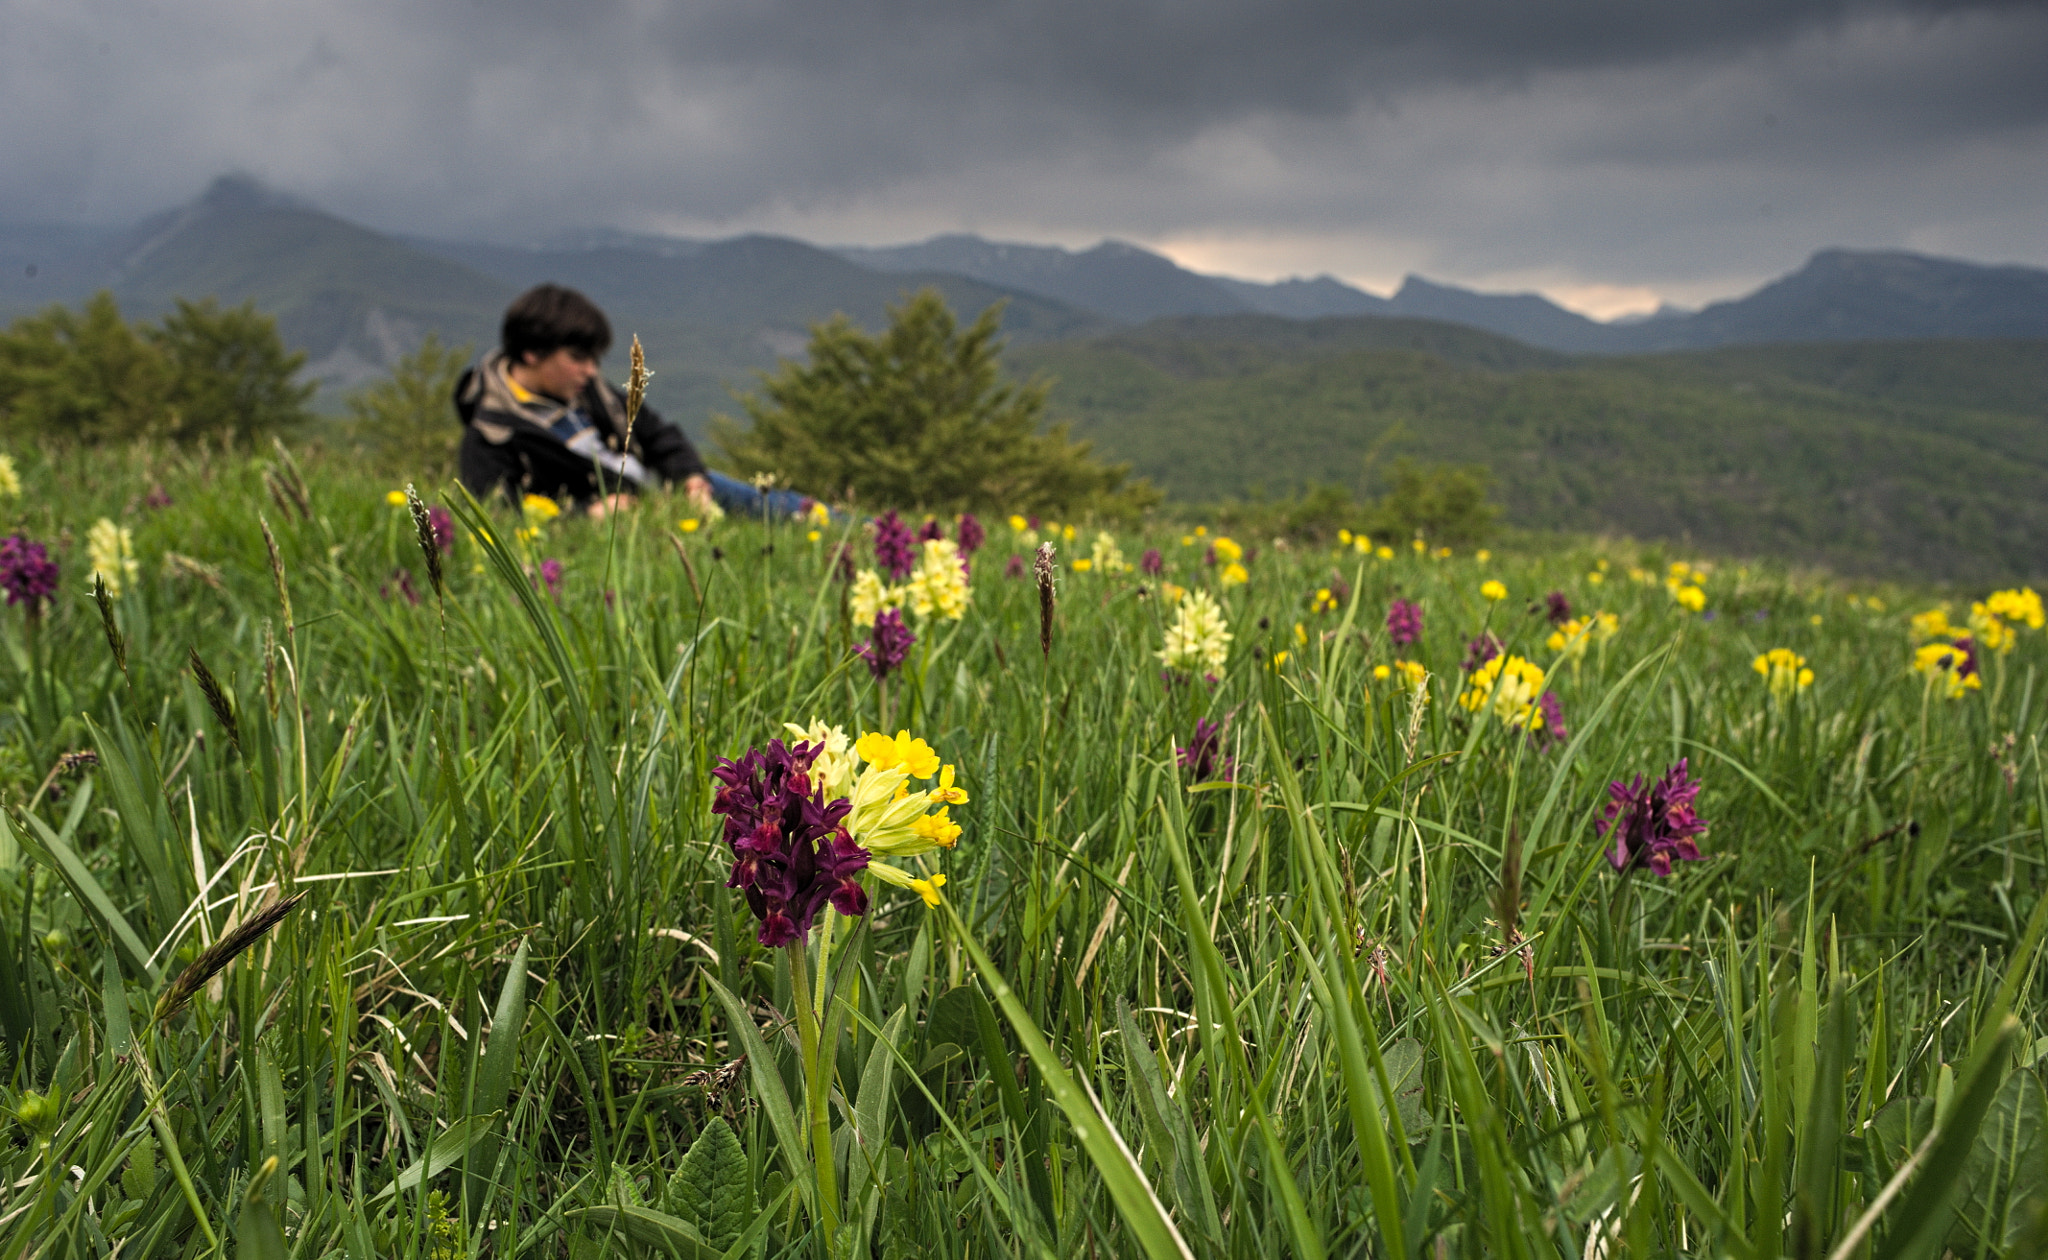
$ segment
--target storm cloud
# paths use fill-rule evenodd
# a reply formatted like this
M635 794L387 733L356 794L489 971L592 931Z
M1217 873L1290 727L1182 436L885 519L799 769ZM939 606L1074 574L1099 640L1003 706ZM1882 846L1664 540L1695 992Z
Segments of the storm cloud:
M496 3L0 0L0 220L120 222L191 197L218 173L235 169L385 231L514 240L596 225L704 236L770 229L830 243L893 243L947 230L1083 246L1109 235L1161 248L1191 266L1257 277L1328 271L1383 291L1409 270L1484 287L1538 287L1589 309L1715 297L1784 271L1821 246L1895 247L2048 266L2048 10L2039 5L1772 2L1649 6L1633 0L1322 3L721 0L710 3Z

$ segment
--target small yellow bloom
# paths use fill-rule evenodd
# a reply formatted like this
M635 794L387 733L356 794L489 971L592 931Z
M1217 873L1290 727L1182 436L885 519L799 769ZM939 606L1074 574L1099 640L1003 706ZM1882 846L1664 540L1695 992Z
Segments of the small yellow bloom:
M1375 550L1374 554L1381 560L1391 560L1394 556L1394 551L1390 546L1382 545Z
M964 804L970 799L964 789L955 786L955 767L951 764L946 764L941 767L938 785L929 791L929 796L933 801L943 804Z
M1205 526L1198 525L1193 530L1195 537L1206 537L1208 532Z
M1401 673L1405 686L1412 690L1419 690L1423 688L1428 676L1428 671L1420 662L1409 660L1397 660L1393 666Z
M538 539L541 535L541 530L536 526L515 528L514 535L517 541L528 542Z
M1382 664L1373 667L1372 675L1375 680L1387 680L1391 675L1391 669L1388 665Z
M1451 558L1453 553L1451 548L1447 546L1439 546L1434 553L1434 558L1441 560Z
M1598 585L1604 582L1606 576L1602 572L1595 570L1587 573L1586 577L1586 581L1590 584Z
M1909 623L1911 636L1918 639L1943 638L1950 637L1955 631L1949 622L1944 608L1936 608L1912 616Z
M1489 579L1481 585L1480 592L1483 598L1491 602L1498 602L1506 599L1508 592L1504 584L1497 580Z
M1076 531L1074 525L1068 524L1062 528L1061 533L1063 540L1070 542L1074 540L1076 536Z
M855 743L855 752L864 761L881 770L902 768L912 777L929 778L941 768L938 756L922 739L913 738L907 730L901 730L893 739L879 732L867 732Z
M1981 690L1981 678L1968 654L1949 643L1927 643L1917 650L1911 665L1914 670L1929 676L1930 682L1944 686L1946 697L1959 700L1967 691Z
M1212 544L1217 559L1228 564L1241 560L1243 555L1243 548L1232 539L1225 536L1218 536Z
M909 881L909 886L920 895L928 907L937 908L941 903L941 897L937 890L946 883L946 876L941 873L935 873L928 879L918 879L914 878Z
M401 490L390 490L385 497L387 504L394 507L403 507L408 505L407 495Z
M1810 687L1815 677L1814 672L1806 666L1805 658L1786 648L1774 648L1756 657L1753 662L1753 670L1766 679L1770 693L1781 699L1793 695Z
M1422 538L1417 538L1412 541L1412 548L1417 555L1421 555L1427 552L1427 544Z
M2048 610L2044 610L2042 599L2031 587L1994 592L1984 603L1989 613L2010 622L2023 622L2032 629L2042 629L2048 622Z
M0 453L0 497L14 498L20 496L22 488L19 476L11 456Z
M1339 603L1329 587L1318 588L1312 601L1312 612L1321 613L1332 611L1339 607Z
M823 503L814 500L810 506L808 513L809 522L815 527L821 528L830 523L830 512Z
M1247 583L1249 577L1248 572L1241 563L1232 562L1226 565L1219 574L1219 583L1225 587Z
M1812 614L1809 619L1810 624L1817 627L1822 625L1825 622L1823 616L1819 614Z
M807 540L813 543L819 542L822 537L821 531L814 529L807 532Z
M686 518L678 521L678 528L681 532L688 533L697 532L701 527L702 522L697 518Z
M1361 555L1373 554L1372 542L1368 536L1361 534L1354 537L1352 546L1354 551Z
M1692 612L1699 612L1705 607L1706 599L1703 589L1696 585L1683 585L1673 590L1673 598L1683 607Z
M1305 646L1308 641L1308 636L1303 623L1297 622L1294 627L1294 638L1297 646Z
M1337 534L1340 544L1347 545L1351 544L1353 537L1352 532L1345 528L1340 528Z
M1183 547L1192 547L1196 540L1194 535L1190 534L1181 536L1180 543Z
M534 494L527 494L522 499L522 510L530 523L537 523L552 520L559 516L561 511L560 505L554 500L545 496Z
M1274 653L1271 663L1271 668L1276 670L1285 663L1289 656L1289 652L1285 650L1281 650Z
M1075 559L1071 563L1072 569L1077 572L1087 572L1091 570L1093 566L1092 559L1085 557Z
M1490 550L1481 548L1475 553L1475 557L1478 562L1483 563L1489 562L1491 558L1491 554Z
M951 820L947 809L943 806L934 813L920 816L911 823L913 833L941 847L949 848L955 846L963 829Z
M1866 599L1866 606L1870 611L1880 613L1886 610L1886 606L1882 600L1876 597L1870 597Z
M1162 584L1162 594L1169 603L1177 603L1183 599L1187 593L1187 589L1169 581Z
M1028 519L1020 514L1012 514L1008 519L1008 524L1015 533L1024 533L1029 527Z

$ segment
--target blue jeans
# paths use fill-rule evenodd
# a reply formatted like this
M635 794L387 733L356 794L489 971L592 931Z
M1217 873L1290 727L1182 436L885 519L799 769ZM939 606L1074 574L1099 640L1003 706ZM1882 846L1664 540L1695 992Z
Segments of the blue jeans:
M714 471L705 474L711 486L714 500L728 514L766 519L772 516L786 519L807 512L814 500L809 496L787 489L758 490L751 484Z

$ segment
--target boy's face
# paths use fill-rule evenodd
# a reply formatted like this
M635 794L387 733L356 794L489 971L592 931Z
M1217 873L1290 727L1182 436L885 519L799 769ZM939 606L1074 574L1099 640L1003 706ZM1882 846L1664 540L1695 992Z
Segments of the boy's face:
M566 400L572 399L598 374L598 360L581 351L567 347L559 347L543 357L529 351L525 352L521 384L526 388Z

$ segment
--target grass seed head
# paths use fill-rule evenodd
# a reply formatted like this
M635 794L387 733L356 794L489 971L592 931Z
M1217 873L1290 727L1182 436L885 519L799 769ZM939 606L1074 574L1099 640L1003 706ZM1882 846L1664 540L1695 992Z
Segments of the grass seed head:
M102 574L94 573L93 596L99 611L106 638L118 667L125 675L127 671L127 656L125 639L116 623L113 610L113 599Z
M268 905L238 925L203 952L177 976L155 1005L154 1020L160 1024L167 1023L216 975L226 968L235 958L260 942L305 897L303 892Z
M414 485L408 482L405 492L407 505L415 527L416 539L424 558L429 578L438 600L443 598L444 580L439 543L429 511L420 498Z
M1055 549L1052 543L1044 542L1038 547L1034 563L1034 572L1038 589L1040 609L1040 628L1039 639L1042 653L1049 661L1056 604L1053 557Z

